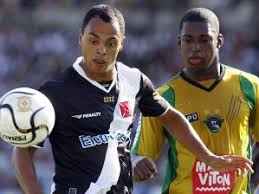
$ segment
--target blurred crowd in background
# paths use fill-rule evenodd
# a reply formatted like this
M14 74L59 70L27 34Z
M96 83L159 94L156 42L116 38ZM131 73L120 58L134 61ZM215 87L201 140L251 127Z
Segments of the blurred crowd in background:
M161 85L182 68L181 62L176 42L179 20L186 10L193 7L206 7L212 9L219 17L221 24L221 31L225 38L225 43L221 50L221 61L237 68L259 75L259 23L257 12L259 8L259 0L183 0L179 1L175 0L111 0L107 1L89 0L0 0L0 97L6 92L17 87L27 86L37 89L43 82L51 78L71 64L80 53L78 42L78 34L83 16L90 6L99 3L107 3L115 6L121 10L124 15L126 23L126 37L124 49L118 58L128 65L137 67L150 77L156 86ZM21 193L14 176L11 161L12 146L8 145L0 139L0 194L17 194ZM39 153L36 158L39 181L43 186L45 193L49 193L53 169L53 164L49 145L46 141L46 145ZM164 163L165 158L163 157L158 161L160 173L156 179L148 181L149 187L136 183L134 194L158 194L163 175Z

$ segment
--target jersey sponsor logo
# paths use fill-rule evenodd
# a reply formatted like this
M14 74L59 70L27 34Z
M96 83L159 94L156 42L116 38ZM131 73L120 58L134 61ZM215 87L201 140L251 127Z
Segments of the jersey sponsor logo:
M120 102L119 105L122 117L125 118L132 116L131 110L130 109L130 105L129 101L123 101L125 102Z
M70 116L73 118L80 119L90 118L93 117L97 117L101 116L101 112L96 112L92 113L88 113L82 114L74 115Z
M127 135L119 133L115 133L117 134L100 134L96 136L89 136L83 135L79 136L79 138L82 148L88 148L93 147L99 145L108 143L109 140L117 140L118 143L124 143L128 141L129 141L130 138Z
M199 118L198 117L198 113L192 113L190 114L185 116L189 122L193 122L198 120Z
M206 120L203 121L203 123L205 123L208 128L214 133L218 132L221 128L222 127L223 119L218 115L209 115Z
M233 189L235 181L235 175L234 171L228 172L220 172L212 170L212 168L203 162L196 160L194 166L192 179L193 177L193 194L230 194Z

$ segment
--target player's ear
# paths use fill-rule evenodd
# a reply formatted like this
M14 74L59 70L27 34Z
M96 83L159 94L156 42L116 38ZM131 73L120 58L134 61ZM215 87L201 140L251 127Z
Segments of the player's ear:
M220 33L219 33L218 37L217 40L218 38L217 43L217 47L218 49L222 47L224 43L224 38L222 34Z

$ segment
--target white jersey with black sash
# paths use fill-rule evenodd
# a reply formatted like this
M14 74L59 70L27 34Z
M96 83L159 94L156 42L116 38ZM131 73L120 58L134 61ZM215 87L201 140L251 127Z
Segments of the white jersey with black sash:
M144 116L157 116L162 114L167 110L168 106L167 102L156 93L152 84L149 79L136 68L131 68L119 62L116 63L116 77L111 83L109 87L105 87L101 84L87 77L80 65L82 61L82 56L76 60L73 66L68 68L55 80L48 82L41 87L41 91L47 95L53 104L56 112L56 124L49 138L52 148L55 164L55 173L52 188L52 193L67 194L70 188L75 188L78 194L123 194L132 192L132 182L130 156L128 151L130 144L130 135L137 106Z

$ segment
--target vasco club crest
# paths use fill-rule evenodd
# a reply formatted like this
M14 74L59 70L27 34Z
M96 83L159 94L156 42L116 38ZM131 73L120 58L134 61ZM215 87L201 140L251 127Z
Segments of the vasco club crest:
M121 113L121 115L124 119L125 118L132 116L131 109L130 110L130 105L129 101L122 101L124 102L120 102L119 105Z
M208 115L207 119L202 122L205 123L208 128L214 133L217 133L221 128L223 121L223 119L218 115Z

